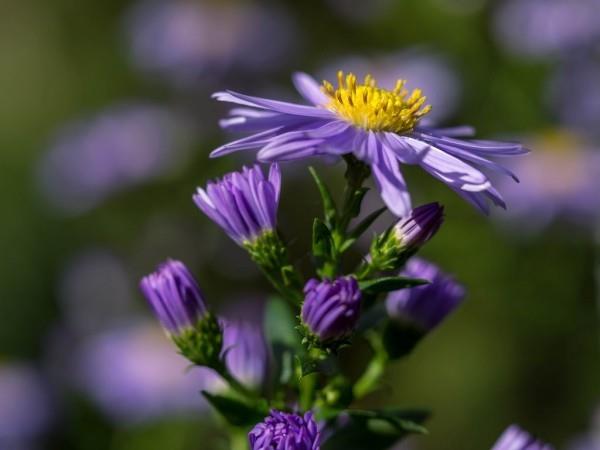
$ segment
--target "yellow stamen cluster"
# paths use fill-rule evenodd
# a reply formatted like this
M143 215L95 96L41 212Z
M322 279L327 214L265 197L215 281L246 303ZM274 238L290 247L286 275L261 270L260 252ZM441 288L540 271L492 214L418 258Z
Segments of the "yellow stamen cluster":
M358 127L374 131L387 131L399 133L410 132L421 118L431 110L431 105L424 105L426 98L420 89L415 89L409 94L405 87L406 80L398 80L394 89L390 91L377 86L376 81L371 75L367 75L362 84L357 84L357 77L351 73L345 76L341 70L337 75L338 85L337 89L327 81L323 81L323 90L330 98L330 102L325 106L342 118Z

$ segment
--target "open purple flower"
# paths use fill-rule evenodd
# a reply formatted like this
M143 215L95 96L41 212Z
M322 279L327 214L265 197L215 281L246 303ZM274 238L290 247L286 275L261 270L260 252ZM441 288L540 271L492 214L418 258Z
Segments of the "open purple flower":
M222 228L238 245L253 241L264 233L275 230L276 224L276 216L280 194L281 176L278 164L272 164L267 179L258 164L250 168L244 167L241 172L233 172L226 175L220 180L208 183L205 189L199 188L193 198L197 206L210 218Z
M215 93L214 97L218 100L237 104L242 106L231 110L230 117L221 121L223 128L254 134L219 147L211 153L212 158L241 150L258 150L257 158L261 161L286 161L315 156L338 156L349 153L370 166L382 198L390 210L398 216L405 216L411 209L410 197L399 164L417 164L484 212L488 211L487 199L504 208L504 201L480 167L516 178L512 173L488 158L518 155L526 152L520 144L489 141L468 141L456 138L472 134L471 127L458 127L446 129L433 128L420 121L431 109L424 104L426 99L418 88L409 93L404 87L405 81L399 79L393 91L379 88L371 76L367 75L361 85L354 74L345 75L340 71L338 75L338 88L326 81L321 88L308 74L296 73L293 78L296 88L305 99L314 105L309 106L250 96L230 91Z
M307 412L303 416L298 414L288 413L272 410L269 416L262 422L256 425L250 432L248 436L251 450L320 450L320 435L318 426L311 412Z
M504 432L491 450L553 450L553 447L538 440L533 437L526 432L515 425L513 425L508 428Z
M352 277L341 277L331 281L329 280L320 281L316 279L309 280L304 287L305 298L302 307L301 316L303 324L307 327L309 332L313 335L322 343L332 343L341 341L349 337L352 333L359 317L361 300L361 293L356 279Z
M183 331L193 328L199 320L207 314L207 310L201 290L192 275L184 264L179 261L169 260L159 266L157 271L143 278L140 284L141 289L162 325L169 335L176 336L181 335Z
M412 258L407 264L401 275L411 278L418 278L428 280L429 284L401 290L389 294L386 300L386 306L388 314L391 318L411 323L427 331L435 327L460 304L465 295L465 289L450 277L442 273L437 266L419 258Z

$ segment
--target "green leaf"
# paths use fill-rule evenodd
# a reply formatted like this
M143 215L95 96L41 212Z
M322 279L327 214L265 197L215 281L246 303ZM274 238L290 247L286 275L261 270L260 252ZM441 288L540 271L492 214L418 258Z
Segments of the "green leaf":
M362 281L359 284L361 290L366 293L371 294L376 294L395 291L405 288L413 287L430 283L429 281L421 279L416 279L397 276L391 276L385 277Z
M367 448L371 450L385 450L409 434L426 434L427 430L420 424L430 415L427 411L391 409L393 410L349 410L345 412L349 418L349 423L337 429L322 445L322 450L363 450Z
M334 227L337 216L337 212L335 203L331 194L329 190L322 180L321 180L316 171L313 167L309 167L309 170L319 190L323 204L324 213L325 221L329 226Z
M202 391L202 394L206 399L224 418L230 424L236 426L251 426L263 420L268 413L268 407L265 402L259 405L250 405L240 400L222 395L214 395L206 391Z
M354 228L350 234L350 237L356 239L362 235L377 219L381 214L387 210L386 206L379 209L373 212L366 217Z
M335 272L335 263L333 255L334 251L334 244L330 229L328 227L322 220L315 218L313 225L313 234L312 251L317 271L322 276L332 276Z

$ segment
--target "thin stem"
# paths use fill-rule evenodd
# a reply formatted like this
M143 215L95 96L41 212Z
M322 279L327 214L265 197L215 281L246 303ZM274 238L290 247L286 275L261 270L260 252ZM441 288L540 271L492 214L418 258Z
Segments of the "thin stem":
M374 333L369 333L366 337L368 338L375 353L361 376L354 385L353 390L354 397L357 399L363 397L376 389L385 371L389 359L385 350L380 336Z
M233 376L224 363L221 363L215 370L229 385L231 388L239 394L248 399L257 400L259 397L257 393L243 385L239 380Z

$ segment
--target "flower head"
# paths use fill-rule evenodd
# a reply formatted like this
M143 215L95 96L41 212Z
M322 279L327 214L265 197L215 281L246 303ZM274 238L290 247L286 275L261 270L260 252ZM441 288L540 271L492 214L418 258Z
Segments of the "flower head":
M552 450L553 448L549 445L537 440L526 432L515 425L512 425L503 433L492 449L493 450Z
M188 269L179 261L169 260L159 266L158 270L142 279L140 286L163 327L183 355L195 364L212 367L219 363L223 337L221 327L215 317L208 311L199 287Z
M276 223L276 216L280 192L281 176L278 164L273 164L266 179L258 164L250 168L244 167L241 172L233 172L226 175L220 180L208 183L205 189L199 188L193 198L195 203L204 213L221 227L238 245L253 241L264 233L275 229Z
M183 331L194 327L198 321L207 314L207 310L203 295L197 283L187 268L182 262L174 260L168 260L159 266L157 271L143 278L140 284L141 289L162 325L169 335L180 335Z
M216 93L214 97L219 100L243 105L231 111L231 116L220 123L225 128L254 134L217 148L210 156L216 157L240 150L258 150L257 158L261 161L285 161L317 156L338 156L350 153L370 166L378 188L385 203L394 214L403 217L411 210L410 198L399 164L418 165L454 190L484 212L488 212L487 199L500 206L505 206L500 195L480 168L487 169L517 178L510 172L488 158L518 155L526 152L519 144L488 141L466 141L457 137L473 134L469 126L446 129L433 128L420 120L430 111L421 92L418 88L409 93L404 88L404 81L399 80L394 90L381 89L369 75L359 84L355 75L339 72L337 88L327 82L321 87L308 75L301 73L295 74L294 82L301 95L314 106L309 106L249 96L229 91Z
M249 322L235 321L227 321L224 326L223 341L223 350L225 362L228 369L234 377L248 387L255 389L260 388L266 380L268 367L268 352L266 342L260 327Z
M256 425L250 432L248 436L251 450L320 450L320 435L317 423L315 421L311 412L305 413L304 416L293 413L288 413L272 410L269 416L262 422Z
M356 279L349 276L330 280L319 281L315 279L308 280L304 288L305 298L302 307L301 315L302 321L312 335L321 343L326 344L338 342L348 338L353 331L359 317L361 301L361 293Z
M435 202L417 207L412 210L408 217L397 222L393 229L393 233L403 251L413 253L433 237L440 227L443 221L444 208L439 203Z
M465 294L464 288L450 277L442 273L437 266L418 258L412 258L408 263L402 275L413 278L419 278L429 280L429 284L401 290L389 294L386 300L386 306L388 314L391 318L411 323L425 330L430 330L436 326L450 313L457 307L464 298Z

